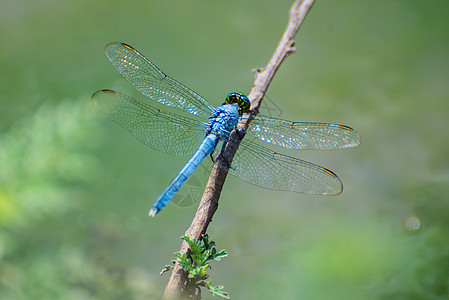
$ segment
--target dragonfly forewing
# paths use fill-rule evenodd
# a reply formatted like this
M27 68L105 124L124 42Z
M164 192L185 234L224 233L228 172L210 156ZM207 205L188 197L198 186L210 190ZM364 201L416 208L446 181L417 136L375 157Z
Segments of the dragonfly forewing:
M136 50L127 44L114 42L109 44L105 48L105 52L109 60L119 73L141 93L148 98L164 105L190 113L191 115L200 117L206 119L210 117L214 108L210 103L197 93L167 75Z
M359 145L361 141L361 137L358 132L348 126L329 123L301 122L296 122L263 116L256 116L251 122L247 131L248 135L266 143L289 149L306 150L329 150L349 148Z

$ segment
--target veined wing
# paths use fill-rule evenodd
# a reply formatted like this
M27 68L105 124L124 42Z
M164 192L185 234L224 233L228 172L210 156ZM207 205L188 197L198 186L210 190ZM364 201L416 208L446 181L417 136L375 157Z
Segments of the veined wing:
M331 150L355 147L361 143L361 137L358 132L348 126L329 123L301 122L295 122L263 116L256 116L251 122L247 132L251 136L256 138L264 142L289 149L310 150Z
M121 75L129 82L141 93L150 99L167 106L185 111L195 116L199 116L205 119L209 118L214 108L210 103L197 93L165 74L151 62L136 50L127 44L114 42L109 44L105 48L105 52L109 60Z
M127 130L143 143L156 150L169 154L180 156L187 156L193 154L199 146L205 135L204 124L196 120L174 114L164 112L143 102L123 94L110 90L99 90L93 94L92 100L97 107L115 122Z
M232 166L229 170L230 173L243 180L254 185L272 190L289 191L310 194L337 195L342 192L342 184L339 178L332 171L314 164L292 157L277 153L269 149L255 143L248 139L244 139L241 143L232 162Z

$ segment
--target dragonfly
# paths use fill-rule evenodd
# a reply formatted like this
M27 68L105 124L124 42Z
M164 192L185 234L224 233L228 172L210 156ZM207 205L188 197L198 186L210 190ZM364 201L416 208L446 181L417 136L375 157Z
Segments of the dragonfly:
M166 206L203 160L214 152L218 144L222 143L222 152L229 139L229 135L240 120L249 116L250 100L242 93L232 92L227 96L223 105L216 108L196 92L167 75L134 48L125 43L115 42L105 46L105 54L118 72L139 92L145 97L145 102L116 91L105 89L95 92L92 97L93 103L108 117L127 130L144 144L158 151L177 156L191 156L191 158L156 201L148 214L153 217ZM359 145L361 141L360 134L349 126L331 123L295 122L256 114L250 123L229 168L231 174L253 185L272 190L324 195L339 195L343 188L341 180L335 173L328 169L275 151L269 148L278 147L299 150L329 150L349 148ZM167 111L158 108L149 103L158 103L167 107ZM274 147L267 148L262 144L268 144Z

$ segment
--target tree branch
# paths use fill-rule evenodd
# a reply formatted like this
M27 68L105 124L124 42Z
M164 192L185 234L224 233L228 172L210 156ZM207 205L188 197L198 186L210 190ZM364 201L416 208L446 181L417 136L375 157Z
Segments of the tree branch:
M218 206L218 202L228 171L229 165L251 120L258 112L263 97L273 77L280 65L288 55L296 51L294 38L298 30L315 0L297 0L292 6L289 13L289 22L277 47L266 67L262 69L255 70L256 79L248 96L251 101L251 110L249 118L244 118L245 121L238 124L238 128L244 133L237 133L236 129L232 133L224 152L218 156L212 170L206 187L197 211L191 224L185 234L191 237L199 240L206 231ZM185 290L186 276L177 261L164 292L164 299L179 299L181 291ZM180 252L184 253L188 251L189 246L187 242L183 241Z

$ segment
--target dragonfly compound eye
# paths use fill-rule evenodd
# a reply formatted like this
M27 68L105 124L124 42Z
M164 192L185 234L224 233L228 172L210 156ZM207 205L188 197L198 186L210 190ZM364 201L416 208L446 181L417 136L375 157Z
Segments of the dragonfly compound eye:
M239 94L234 92L231 93L227 95L225 103L228 104L238 103Z
M250 108L250 102L247 96L246 97L243 93L239 93L233 92L234 93L230 93L226 98L226 102L224 103L231 104L238 104L239 108L242 113L248 113Z
M240 99L239 104L238 102L240 108L243 114L244 113L249 113L250 108L251 104L249 99L248 98L248 97L241 93L240 94Z

